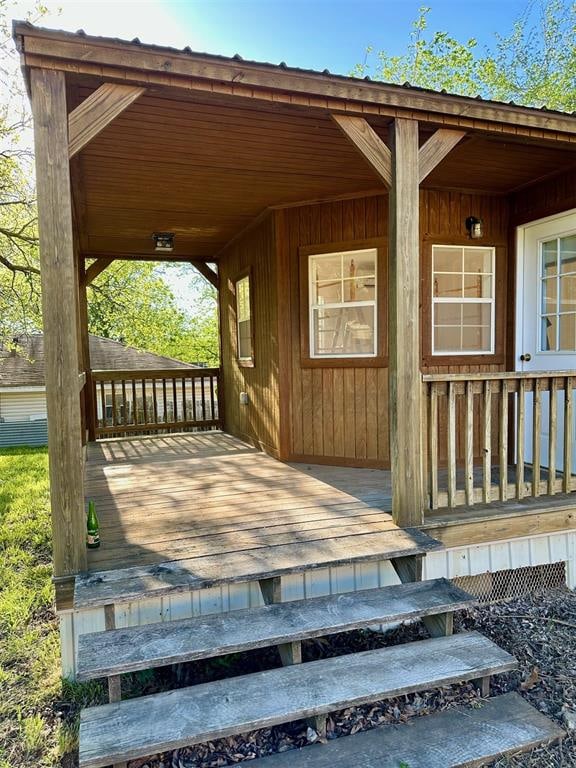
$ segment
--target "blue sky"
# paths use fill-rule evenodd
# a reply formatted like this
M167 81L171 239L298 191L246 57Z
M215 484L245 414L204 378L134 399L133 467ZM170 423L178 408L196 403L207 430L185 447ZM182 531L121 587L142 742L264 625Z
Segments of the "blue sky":
M355 64L362 62L367 45L396 55L406 50L412 21L417 17L422 0L96 0L44 0L52 12L42 19L42 25L75 30L81 27L89 34L132 38L137 35L143 42L171 45L227 55L240 54L245 58L274 62L284 61L290 65L348 74ZM494 33L506 34L516 19L534 4L534 0L430 0L429 29L447 31L459 39L477 38L481 46L494 39ZM32 4L31 0L16 0L12 5L12 15L21 17Z

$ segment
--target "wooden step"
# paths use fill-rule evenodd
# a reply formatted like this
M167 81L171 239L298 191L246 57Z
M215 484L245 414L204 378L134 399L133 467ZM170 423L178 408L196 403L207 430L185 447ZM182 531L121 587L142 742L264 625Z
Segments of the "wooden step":
M485 701L479 708L462 707L427 716L412 719L409 723L399 726L385 726L330 741L326 744L312 746L273 755L251 762L254 768L369 768L397 768L402 765L411 768L472 768L502 756L528 750L538 745L560 740L565 733L553 723L541 714L516 693L509 693Z
M421 641L285 667L87 709L82 712L80 727L80 768L97 768L183 746L329 712L350 706L467 680L477 679L516 668L517 660L480 634L472 632Z
M159 565L111 570L79 575L75 580L74 609L80 609L130 601L229 583L253 581L316 569L355 563L424 555L429 551L443 548L442 544L416 529L394 529L376 533L360 534L353 536L338 536L336 530L333 538L300 542L228 553L224 555L199 557L166 562Z
M239 652L322 636L372 625L403 621L461 610L475 604L476 599L444 579L437 579L351 593L269 605L263 607L189 619L81 635L79 639L77 659L77 680L85 680Z

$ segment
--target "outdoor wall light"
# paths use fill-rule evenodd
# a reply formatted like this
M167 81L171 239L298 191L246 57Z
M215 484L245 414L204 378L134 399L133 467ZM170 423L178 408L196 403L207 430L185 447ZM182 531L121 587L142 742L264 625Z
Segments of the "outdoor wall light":
M483 223L482 219L473 216L469 216L465 221L466 231L467 229L470 239L477 239L482 238L483 234Z
M172 252L174 247L174 233L161 232L163 233L153 233L152 238L155 243L155 251L160 252Z

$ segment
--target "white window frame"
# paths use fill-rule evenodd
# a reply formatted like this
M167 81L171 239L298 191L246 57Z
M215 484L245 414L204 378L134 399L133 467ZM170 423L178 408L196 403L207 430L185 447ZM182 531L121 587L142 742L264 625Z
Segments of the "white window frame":
M252 295L252 287L251 274L248 272L235 280L234 284L235 288L236 320L237 342L237 358L240 363L252 363L254 359L254 337L253 328ZM248 317L241 320L239 315L238 288L243 281L247 281L248 287ZM240 323L250 321L250 338L251 354L248 356L241 356L240 329Z
M576 350L565 349L559 349L560 325L560 318L564 315L573 315L573 312L560 312L558 308L560 304L560 279L561 275L559 269L559 248L558 244L561 239L576 235L576 231L572 230L560 234L547 236L538 240L538 289L537 293L538 311L537 315L538 321L536 338L537 342L538 354L550 355L567 354L573 354ZM543 269L543 248L544 244L553 240L557 242L557 271L554 279L556 282L556 301L557 311L554 313L545 313L542 311L543 289L543 284L545 280L542 275ZM557 319L556 338L556 345L554 349L546 350L542 349L542 319L545 317L554 317ZM573 272L563 274L571 276L575 274L576 270ZM551 280L552 278L546 278L546 280Z
M433 356L487 356L495 354L495 327L496 285L495 262L496 248L491 246L457 245L446 245L437 243L432 245L432 252L431 269L432 273L431 286L431 306L432 312L431 323L431 348ZM460 306L467 304L490 304L490 350L465 350L461 349L455 350L436 350L435 339L435 307L440 304L456 304ZM472 298L462 297L456 298L436 297L434 293L435 274L458 275L463 276L480 274L473 272L465 272L463 262L465 249L491 250L491 297L485 298ZM434 252L436 248L444 250L453 250L461 255L462 270L442 271L435 269ZM466 326L460 325L461 330Z
M326 253L309 254L308 259L309 317L309 356L313 359L357 359L377 357L378 353L378 249L374 247L343 251L337 251ZM340 256L342 260L368 253L372 253L374 257L374 299L366 301L348 301L321 303L315 303L315 279L313 271L314 260ZM347 309L366 306L374 309L374 327L373 352L320 354L315 349L314 315L316 310L323 309ZM341 281L343 273L341 272Z

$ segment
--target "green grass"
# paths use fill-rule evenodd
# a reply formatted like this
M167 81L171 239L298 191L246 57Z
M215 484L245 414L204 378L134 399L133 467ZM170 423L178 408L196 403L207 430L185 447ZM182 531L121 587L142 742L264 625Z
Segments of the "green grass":
M74 741L65 734L69 726L59 720L59 703L63 698L60 664L58 624L53 609L53 603L47 452L44 448L0 449L0 768L14 768L33 765L41 768L60 765L60 746L74 748Z

